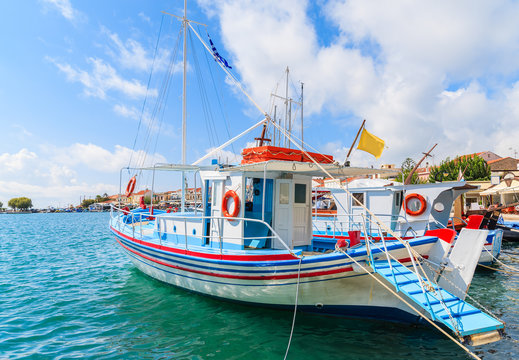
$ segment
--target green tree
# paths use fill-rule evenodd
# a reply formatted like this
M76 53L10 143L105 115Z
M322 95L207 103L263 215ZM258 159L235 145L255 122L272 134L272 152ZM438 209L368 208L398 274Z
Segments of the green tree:
M401 182L403 183L408 176L412 170L416 165L416 163L413 159L409 158L406 158L402 164L401 163L402 172L399 173L396 178L396 181ZM414 173L411 179L411 184L418 184L420 183L420 179L416 173Z
M99 202L97 203L103 202L109 200L108 194L106 193L105 192L102 196L100 195L96 195L95 202Z
M144 200L145 204L150 205L151 203L151 197L150 195L146 195L144 198ZM158 200L156 198L153 203L154 204L158 204Z
M3 206L3 202L0 201L0 210Z
M13 198L8 201L8 206L15 210L18 209L22 210L26 210L33 207L32 202L32 200L26 197L21 197L17 198Z
M441 162L439 166L431 168L429 178L429 182L456 181L461 173L463 173L463 178L468 181L481 181L490 180L491 171L487 163L479 156L476 155L472 157L465 156L457 157L452 160L448 158Z
M86 209L87 208L91 205L96 202L94 199L84 199L81 204L81 207Z

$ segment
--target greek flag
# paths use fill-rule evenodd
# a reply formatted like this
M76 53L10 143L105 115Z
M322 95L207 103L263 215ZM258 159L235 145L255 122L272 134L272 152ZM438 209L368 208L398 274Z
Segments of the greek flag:
M208 36L211 47L215 60L219 62L226 67L230 69L232 69L232 68L224 58L219 54L214 45L208 33Z

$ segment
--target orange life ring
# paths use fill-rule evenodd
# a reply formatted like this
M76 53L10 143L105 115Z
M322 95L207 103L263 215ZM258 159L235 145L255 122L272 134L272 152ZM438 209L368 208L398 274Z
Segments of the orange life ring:
M133 176L130 180L127 186L126 191L126 197L128 197L132 195L135 188L136 180L136 176Z
M413 193L406 196L404 201L403 203L403 207L408 215L413 216L418 216L422 214L423 214L426 209L427 205L427 203L425 199L422 195L415 193ZM408 202L413 199L417 199L420 203L420 207L416 210L410 210L408 206Z
M222 203L222 210L224 217L236 217L238 214L240 210L240 200L238 196L233 190L230 190L225 193ZM231 215L228 211L228 200L232 197L234 203L234 209Z

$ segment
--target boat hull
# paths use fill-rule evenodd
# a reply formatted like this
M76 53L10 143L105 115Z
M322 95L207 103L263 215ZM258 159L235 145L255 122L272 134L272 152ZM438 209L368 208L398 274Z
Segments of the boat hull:
M414 322L419 320L419 316L400 300L371 276L357 266L343 254L337 253L305 257L299 265L299 259L256 261L252 260L236 261L209 259L183 254L185 249L162 247L157 248L148 243L132 238L112 229L120 246L136 267L144 273L160 281L195 292L224 300L263 306L293 309L298 285L299 286L298 309L309 312L395 321ZM407 250L395 244L390 254L406 262ZM421 253L427 253L435 241L428 239L413 248ZM360 252L354 256L358 262L366 264L367 254ZM374 258L382 257L374 251ZM380 280L379 274L373 274Z
M497 229L495 230L490 230L483 248L482 253L478 262L478 264L483 265L490 265L494 264L500 255L502 242L504 237L502 229Z

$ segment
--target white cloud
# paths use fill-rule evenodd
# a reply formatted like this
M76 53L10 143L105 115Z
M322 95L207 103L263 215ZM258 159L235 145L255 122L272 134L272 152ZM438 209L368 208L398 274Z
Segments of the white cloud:
M30 183L15 181L5 181L0 178L0 195L5 208L7 206L7 202L10 198L24 196L31 198L34 208L46 208L49 206L56 207L67 207L70 205L77 206L79 203L80 196L85 196L88 198L94 198L96 195L105 193L114 194L119 190L117 185L98 182L99 183L90 183L82 182L81 184L53 185L34 183Z
M0 166L4 171L11 172L18 171L24 169L26 165L30 163L33 160L37 159L37 155L33 152L32 152L25 148L22 148L18 153L12 154L6 153L0 154Z
M141 11L138 15L142 20L150 24L151 24L151 18L142 12Z
M149 54L142 44L133 39L128 39L123 42L120 38L118 34L110 32L108 29L103 27L102 30L109 37L111 46L107 52L120 64L125 68L143 71L149 73L153 67L154 71L163 70L167 67L170 55L170 51L163 49L159 49L155 57L153 53ZM180 67L177 66L175 70L180 71Z
M78 204L80 195L94 196L105 193L113 194L118 192L119 170L127 165L130 158L134 160L132 165L147 166L157 162L167 162L161 154L148 154L142 151L133 151L125 147L117 145L113 150L108 150L96 145L77 143L64 148L51 146L41 147L37 153L24 148L15 153L6 153L0 154L0 167L5 170L0 173L0 199L5 205L10 198L21 196L26 196L32 199L35 207L57 206L58 201L63 206L70 203ZM98 180L110 176L115 181L111 184L102 183Z
M56 8L61 14L64 17L68 20L73 20L78 16L79 12L73 8L69 0L42 0L43 2Z
M117 172L123 167L128 166L128 162L130 158L135 159L139 166L148 166L158 162L166 163L166 159L161 154L148 154L141 150L137 151L118 145L116 145L113 152L94 144L83 144L77 143L55 154L54 161L62 163L71 166L83 165L92 170L109 173L112 172Z
M206 165L211 163L212 159L218 159L219 164L220 163L229 164L238 164L241 162L242 158L241 154L237 154L233 152L228 150L223 149L214 153L210 158L203 161L204 162L201 163ZM215 148L216 147L211 147L213 148L206 149L204 155L214 150Z
M33 136L33 134L20 124L12 124L11 127L12 128L16 130L9 135L12 136L13 136L21 140L25 140Z
M261 104L268 104L268 97L282 70L289 64L293 80L305 82L305 113L312 129L325 124L330 131L319 130L314 132L335 139L345 127L366 117L368 130L385 140L387 148L380 161L397 164L407 157L418 158L437 141L436 160L459 154L488 150L504 153L519 135L515 130L519 113L516 79L519 68L519 28L515 25L519 14L519 3L512 1L456 1L413 2L405 1L330 1L321 5L322 13L313 16L325 16L316 23L307 15L309 1L247 1L225 0L218 2L200 1L210 16L218 16L224 44L231 61L255 99ZM326 115L326 123L320 124L311 116L330 113L336 118L334 125ZM326 22L326 38L318 38L323 32L321 22ZM341 142L334 145L340 148L350 146Z
M83 70L74 68L69 64L57 62L54 58L46 58L50 61L61 71L66 75L68 81L81 83L84 87L84 91L85 95L105 99L108 91L117 91L133 98L138 98L143 97L147 94L150 96L157 96L157 89L151 89L147 91L147 87L136 79L128 80L123 79L112 66L106 63L101 59L89 57L86 61L92 65L92 71L88 72Z
M172 125L164 121L163 117L163 113L159 113L155 112L155 116L153 119L146 111L142 116L142 123L147 129L151 133L157 134L159 131L161 136L165 136L176 139L179 137L178 132ZM136 121L141 121L141 110L139 110L133 106L129 107L125 105L120 104L116 104L113 108L114 112L119 115Z
M124 105L119 104L115 104L113 108L114 112L119 115L125 117L135 120L139 120L141 112L136 108L134 107L128 107Z

